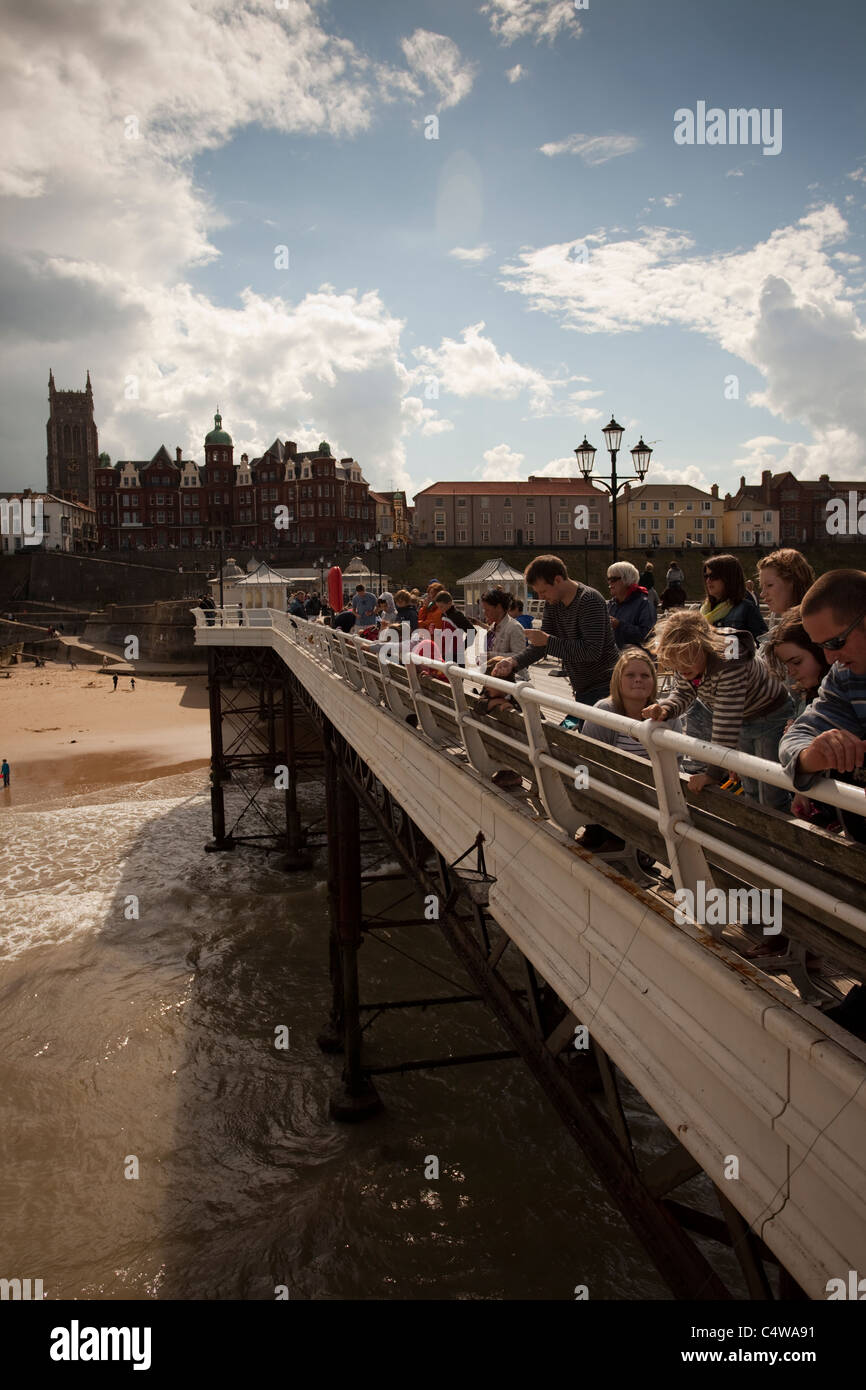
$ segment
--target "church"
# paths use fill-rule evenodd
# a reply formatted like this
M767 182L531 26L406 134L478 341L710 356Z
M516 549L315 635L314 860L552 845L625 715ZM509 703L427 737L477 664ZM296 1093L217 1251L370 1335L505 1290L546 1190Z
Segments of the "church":
M58 499L95 506L95 480L99 457L97 428L94 419L93 393L88 370L85 390L57 390L52 369L49 374L49 419L47 423L47 492Z

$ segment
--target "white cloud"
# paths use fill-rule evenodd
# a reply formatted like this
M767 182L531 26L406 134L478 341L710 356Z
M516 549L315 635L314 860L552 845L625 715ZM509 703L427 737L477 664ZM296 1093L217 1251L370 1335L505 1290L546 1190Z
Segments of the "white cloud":
M45 2L12 4L4 14L4 71L0 107L6 137L0 154L0 194L5 193L0 284L6 291L0 406L14 423L6 434L4 468L35 467L32 420L42 418L48 364L61 386L83 385L83 367L91 368L101 446L119 456L150 457L162 438L197 453L218 397L237 444L252 454L279 434L322 436L359 457L380 486L392 474L405 480L403 435L413 416L401 403L411 383L398 351L401 325L375 293L324 286L293 303L273 260L275 246L291 243L291 225L273 226L262 255L275 288L217 303L188 284L191 270L219 257L211 237L226 222L195 179L193 160L253 124L278 132L336 138L362 137L386 103L421 99L428 88L450 106L469 91L474 73L451 40L418 29L406 42L407 69L379 62L325 25L322 0L288 0L285 9L248 0L229 6L210 0L103 0L72 6ZM448 427L424 404L417 428L427 433ZM125 377L138 377L138 400L124 396Z
M639 147L640 142L636 137L627 135L590 136L579 133L575 133L558 142L547 143L540 147L540 152L550 157L566 153L579 155L587 165L596 166L607 162L612 159L632 153Z
M411 396L405 396L401 404L402 413L407 433L416 430L423 436L432 436L453 430L454 426L453 422L440 416L430 407L425 405L419 397Z
M761 371L766 388L748 399L787 421L800 420L813 431L814 445L795 445L781 466L802 468L808 476L845 466L866 469L866 397L861 389L866 369L866 332L851 302L852 291L832 259L837 244L848 235L848 227L837 209L829 204L780 229L750 249L708 256L694 256L691 237L665 228L642 228L639 235L612 242L604 233L595 234L587 261L573 260L574 241L521 252L516 263L503 267L504 285L524 295L532 308L560 317L565 326L584 332L633 332L649 326L672 325L700 333Z
M509 83L514 84L521 80L526 74L525 70L519 63L513 67L507 70L505 74Z
M511 450L509 446L504 443L486 450L483 454L485 465L481 473L482 480L501 481L520 481L523 475L522 471L525 455Z
M677 205L683 197L682 193L672 193L656 197L651 196L648 200L649 205L660 204L666 208L671 208Z
M471 248L456 247L452 248L449 254L459 260L470 263L480 263L489 257L493 251L493 247L489 244L484 244L477 247Z
M847 177L852 180L866 183L866 167L860 167L848 173Z
M439 110L458 104L470 92L479 65L462 60L458 46L451 38L418 28L410 37L401 40L401 47L409 65L416 76L432 84L439 96Z
M744 177L744 171L740 169L732 169L727 171L725 176L726 178L735 177Z
M574 0L488 0L481 6L480 13L488 15L491 31L504 45L509 45L519 38L531 38L537 43L544 39L551 43L560 35L578 37L582 32L582 26L577 16Z
M508 353L500 353L493 342L484 336L485 325L483 321L463 329L461 342L444 337L438 349L423 347L414 350L417 358L437 377L442 389L460 397L477 396L512 400L525 391L529 393L532 411L543 411L550 405L555 386L562 383L547 377L536 368L518 362Z

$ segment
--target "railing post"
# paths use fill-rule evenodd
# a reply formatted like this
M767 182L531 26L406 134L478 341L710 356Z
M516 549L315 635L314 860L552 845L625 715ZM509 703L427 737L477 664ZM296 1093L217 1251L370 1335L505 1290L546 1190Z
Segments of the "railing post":
M447 673L452 692L460 736L466 753L472 767L484 776L493 775L501 765L488 754L479 730L466 721L473 719L473 713L469 707L466 697L463 678L459 673L460 669L449 665Z
M418 724L423 733L433 742L440 745L446 742L442 733L437 726L429 705L424 698L424 690L418 665L410 659L407 669L410 691Z
M644 721L638 733L639 738L646 748L653 770L659 810L659 829L666 843L671 871L677 889L687 889L695 896L698 883L703 882L707 890L715 885L701 846L680 837L677 833L677 822L691 825L691 817L683 792L676 750L663 748L656 741L657 726L652 721ZM721 939L722 928L710 925L705 928L717 939Z
M527 700L521 707L528 741L530 758L534 769L540 797L550 819L568 833L572 835L586 823L586 817L577 810L572 803L558 771L543 764L541 755L549 753L539 706L533 701Z

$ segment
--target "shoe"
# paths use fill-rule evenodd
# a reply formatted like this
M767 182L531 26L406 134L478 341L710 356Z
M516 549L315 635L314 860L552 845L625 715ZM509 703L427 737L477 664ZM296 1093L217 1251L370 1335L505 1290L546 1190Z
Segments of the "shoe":
M562 669L550 672L550 675L555 678L567 678L567 673Z
M624 841L608 832L602 825L590 825L585 827L577 842L581 847L592 852L613 852L624 848Z
M866 991L863 986L858 984L852 988L841 1003L830 1009L824 1011L824 1015L860 1039L866 1041Z

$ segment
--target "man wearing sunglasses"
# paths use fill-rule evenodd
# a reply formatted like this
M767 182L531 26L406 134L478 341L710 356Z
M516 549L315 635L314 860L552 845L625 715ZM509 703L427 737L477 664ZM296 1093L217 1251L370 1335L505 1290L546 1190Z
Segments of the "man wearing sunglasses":
M780 742L779 757L782 767L791 776L798 790L807 790L823 773L849 774L863 768L866 757L866 573L858 570L837 570L821 576L806 593L800 606L802 623L812 641L823 648L833 664L812 704L789 728Z

